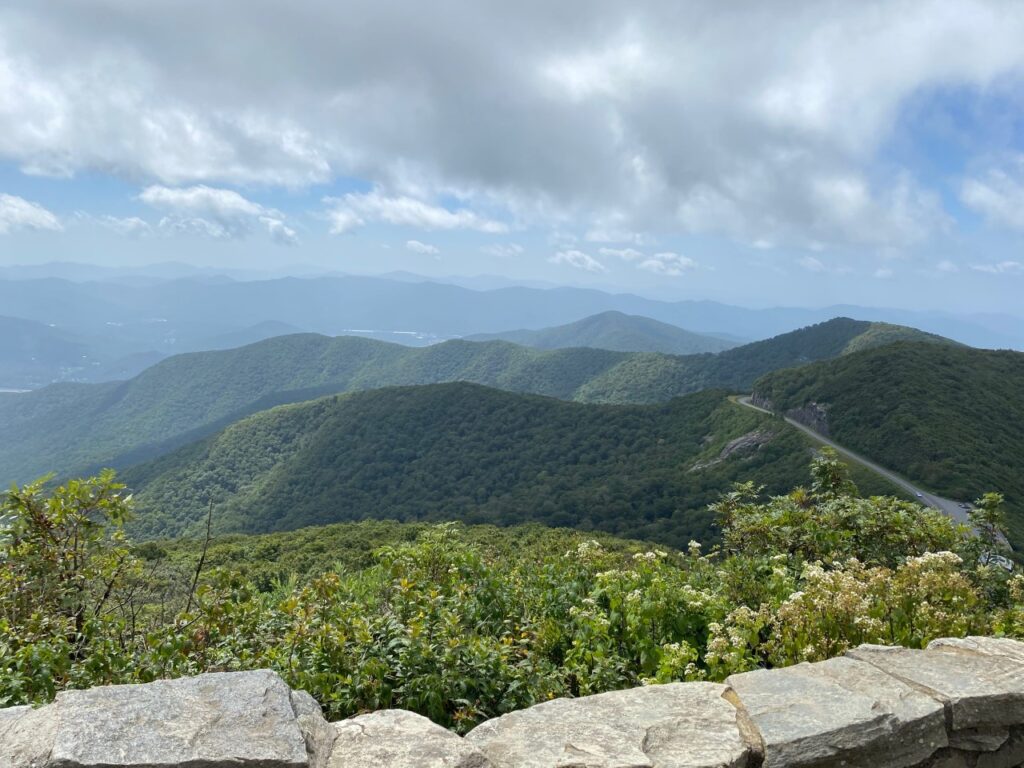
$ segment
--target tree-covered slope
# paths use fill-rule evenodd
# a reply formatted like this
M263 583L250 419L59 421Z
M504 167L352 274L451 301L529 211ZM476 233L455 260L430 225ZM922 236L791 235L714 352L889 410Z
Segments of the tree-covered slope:
M676 326L648 318L615 311L606 311L568 324L536 330L517 330L491 334L480 334L467 337L471 341L502 340L526 346L543 349L586 347L628 352L658 352L676 355L684 355L723 351L738 345L718 337L690 332Z
M597 376L580 389L576 399L594 402L660 402L683 393L709 388L723 388L735 391L748 391L756 379L768 372L799 366L815 361L835 358L856 350L876 347L906 339L951 344L949 340L911 328L846 318L836 319L728 350L716 355L673 357L645 354L632 355L607 372Z
M215 530L262 532L359 519L448 520L507 525L532 521L595 530L683 546L691 539L712 538L707 505L738 480L753 480L779 491L802 480L809 446L795 430L730 402L722 392L708 391L649 406L585 405L462 383L376 390L279 407L245 418L213 436L125 472L123 477L136 492L140 511L136 532L151 536L196 532L212 500Z
M783 413L815 402L826 409L830 434L839 442L949 498L972 500L988 490L1006 494L1014 545L1024 545L1024 477L1020 466L1024 451L1024 353L993 351L943 345L900 343L875 348L802 368L771 373L755 383L755 392Z
M411 385L463 380L571 399L581 385L620 362L624 354L590 349L543 352L500 342L481 344L458 341L417 349L356 337L329 337L305 334L279 337L237 349L180 355L161 362L129 381L90 386L63 384L24 394L0 396L0 482L23 480L54 470L61 474L86 471L101 465L122 466L160 454L210 432L248 414L283 403L302 401L326 394L396 385Z
M28 480L52 470L62 475L88 472L100 466L123 467L151 458L210 433L243 416L274 406L329 394L395 386L467 381L516 392L527 392L583 402L608 403L655 403L710 387L746 391L756 378L769 371L841 354L848 346L869 333L877 325L842 318L714 355L673 356L654 353L627 353L585 348L543 351L501 342L451 341L424 348L411 348L358 337L328 337L311 334L281 336L237 349L180 355L162 361L128 382L87 386L60 385L25 394L0 396L0 484Z

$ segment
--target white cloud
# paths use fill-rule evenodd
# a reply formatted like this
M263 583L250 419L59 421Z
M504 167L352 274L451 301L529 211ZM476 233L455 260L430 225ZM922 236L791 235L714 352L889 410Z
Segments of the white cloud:
M960 271L958 266L953 262L947 259L939 262L936 266L936 270L943 273L956 273Z
M330 223L329 230L331 234L344 234L363 226L366 222L353 210L340 207L335 207L327 211L327 218ZM330 202L334 199L328 198L324 202Z
M143 237L152 233L152 227L148 222L138 217L117 217L108 215L104 215L97 219L100 225L118 234L126 237L135 238Z
M899 168L888 171L875 160L913 97L944 87L983 89L1007 83L1016 88L1024 65L1024 5L997 0L756 4L653 2L634 7L610 0L568 0L568 4L479 5L455 18L423 3L403 7L358 0L343 5L315 2L286 13L268 0L148 0L78 0L73 3L9 0L0 12L0 158L33 173L68 174L91 170L168 186L305 186L353 177L423 201L456 198L467 210L501 210L577 228L595 239L637 244L634 233L669 230L723 234L745 243L891 245L916 244L944 221L938 199ZM331 227L348 232L366 215L335 210ZM224 29L232 29L230 50L224 48ZM465 222L435 228L478 228Z
M697 269L697 263L691 258L672 252L661 252L654 255L640 262L638 267L647 271L668 276L680 276L685 272Z
M330 230L332 234L342 234L372 221L427 230L444 230L465 229L496 234L506 232L509 228L504 223L481 216L467 208L453 210L404 195L390 196L376 190L365 194L350 193L341 198L328 197L323 200L328 206L327 216L331 224Z
M59 231L63 228L57 216L37 203L30 202L20 197L0 193L0 234L7 234L16 230L26 229Z
M559 251L550 258L549 261L556 264L564 264L585 271L597 273L603 273L607 271L606 267L587 253L574 249Z
M893 277L894 273L892 269L883 267L875 270L873 276L878 279L888 279Z
M990 168L981 178L967 178L961 188L961 200L967 205L984 216L990 222L1015 230L1024 231L1024 155L1008 159L1005 166Z
M1003 260L1005 261L987 264L977 264L971 265L971 269L984 273L995 274L1015 274L1024 273L1024 263L1012 260Z
M154 185L142 190L138 199L155 208L169 213L158 224L165 231L192 233L216 239L234 239L243 238L261 229L277 244L293 245L298 242L297 232L286 224L282 213L249 200L235 191L199 185L185 188L176 188Z
M501 258L512 258L521 255L524 251L523 247L514 243L503 244L499 243L482 246L481 251L487 254Z
M619 258L628 261L634 261L643 258L644 254L637 250L630 248L619 249L607 248L600 248L599 252L602 256Z
M416 240L408 240L405 245L408 250L421 254L434 255L438 254L440 252L438 248L432 245Z
M824 263L820 259L807 255L798 260L798 264L805 269L812 272L823 272L827 269Z

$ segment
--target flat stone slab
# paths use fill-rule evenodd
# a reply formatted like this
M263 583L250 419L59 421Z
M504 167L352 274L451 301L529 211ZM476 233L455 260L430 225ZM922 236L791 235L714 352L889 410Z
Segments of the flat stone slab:
M928 646L927 650L934 650L952 652L966 652L992 656L998 656L1024 664L1024 643L1008 638L1004 638L970 636L963 638L945 638L932 641Z
M50 705L38 709L22 706L0 710L0 768L43 768L52 750L58 722L54 705Z
M927 651L883 646L862 646L847 653L849 657L868 662L887 673L932 696L945 705L951 730L1008 726L1024 723L1024 665L1011 655L991 652L995 646L988 646L989 652L978 652L946 642Z
M920 763L948 744L942 703L866 663L850 658L837 658L813 664L806 663L782 669L758 670L731 676L725 683L731 686L761 738L764 752L764 768L783 766L829 766L870 765L874 768L902 768Z
M305 739L292 707L289 687L274 673L266 670L247 672L216 673L139 685L112 686L61 692L52 707L56 708L59 725L47 768L169 768L173 766L201 768L309 768Z
M383 710L332 724L338 733L327 768L490 768L487 759L479 750L458 736L420 715L402 710Z
M556 699L485 722L466 735L466 740L480 749L496 768L745 768L753 752L741 734L737 709L724 697L728 687L719 684L694 682L659 685L607 693L575 699Z

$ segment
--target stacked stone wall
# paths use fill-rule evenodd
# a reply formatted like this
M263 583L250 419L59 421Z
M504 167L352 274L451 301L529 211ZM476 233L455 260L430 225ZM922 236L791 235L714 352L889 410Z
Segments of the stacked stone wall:
M837 659L773 670L757 670L730 677L724 684L696 682L637 688L575 699L557 699L487 721L462 738L411 712L388 709L329 724L310 695L289 689L277 675L267 670L211 674L152 683L61 692L53 703L37 709L18 707L0 710L0 768L858 768L1008 768L1024 765L1024 644L1007 639L977 638L935 640L925 651L864 645Z

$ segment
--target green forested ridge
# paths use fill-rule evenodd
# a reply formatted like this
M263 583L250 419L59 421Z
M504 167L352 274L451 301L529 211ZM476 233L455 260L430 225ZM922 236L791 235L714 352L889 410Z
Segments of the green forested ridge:
M134 532L148 537L198 531L211 500L216 531L262 532L368 518L510 524L534 521L548 525L592 529L680 546L692 539L713 540L708 504L738 480L752 480L778 492L800 481L810 450L800 433L764 415L734 405L720 391L706 391L654 406L583 405L463 383L375 390L279 407L242 419L216 435L124 472L124 479L137 493L139 516ZM763 439L722 459L723 448L733 439L759 432ZM867 478L872 490L889 488Z
M0 496L0 706L49 701L61 690L230 670L273 668L293 687L311 692L332 721L364 711L395 707L413 710L464 733L483 720L550 699L678 680L723 680L732 673L830 658L864 642L924 648L933 638L977 634L1024 636L1024 578L992 565L1000 551L1000 497L990 494L971 515L977 533L915 503L887 497L861 498L832 453L824 452L793 492L765 500L748 482L727 493L709 510L723 530L721 547L709 551L691 543L685 552L534 526L509 530L370 522L255 537L133 545L122 528L132 515L132 501L109 473L46 491L37 483Z
M677 355L721 352L738 344L711 335L694 333L675 326L645 317L614 311L606 311L569 324L535 330L519 330L469 336L467 340L478 341L502 340L526 346L543 349L558 349L578 347L588 347L627 352L658 352Z
M536 350L507 343L452 341L419 350L357 337L328 337L306 334L278 337L237 349L174 356L150 368L130 381L92 385L55 385L28 394L0 396L0 483L30 479L52 470L62 476L105 466L123 467L152 458L211 433L241 417L272 406L333 393L392 386L468 381L517 392L528 392L584 402L611 403L654 403L706 388L745 390L764 372L839 355L861 338L884 344L887 335L874 333L881 325L841 318L714 355L674 356L652 353L625 353L594 349Z
M868 350L798 369L772 373L756 382L755 391L783 413L813 401L827 407L830 433L839 442L949 498L971 501L986 491L999 491L1006 496L1011 540L1017 548L1024 546L1024 474L1020 471L1024 452L1024 353L980 350L970 348L908 343L901 343Z

